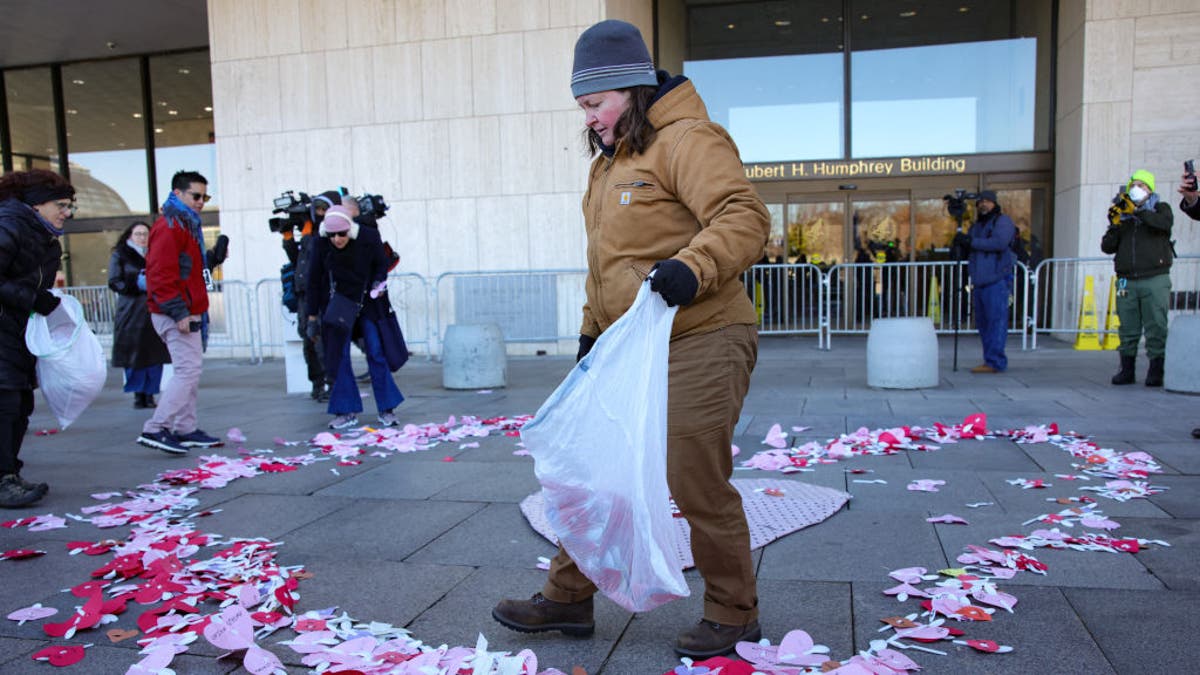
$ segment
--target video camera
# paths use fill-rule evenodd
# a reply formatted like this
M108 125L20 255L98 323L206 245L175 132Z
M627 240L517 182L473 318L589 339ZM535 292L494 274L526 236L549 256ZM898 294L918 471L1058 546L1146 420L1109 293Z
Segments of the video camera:
M354 198L358 205L361 216L374 220L384 217L388 209L390 208L381 195L364 194L361 196Z
M310 217L309 207L312 202L308 194L300 191L298 199L294 191L288 190L273 200L274 208L272 214L283 214L269 219L269 225L270 231L279 233L290 232L294 229L303 227Z
M1108 210L1108 216L1110 227L1114 227L1119 226L1123 216L1134 213L1136 206L1128 194L1126 185L1120 185L1117 193L1112 200L1112 205Z
M956 189L953 195L949 194L944 195L943 199L946 203L947 209L950 215L958 221L961 228L961 219L964 215L966 211L966 203L968 200L973 201L978 198L978 194L960 189Z

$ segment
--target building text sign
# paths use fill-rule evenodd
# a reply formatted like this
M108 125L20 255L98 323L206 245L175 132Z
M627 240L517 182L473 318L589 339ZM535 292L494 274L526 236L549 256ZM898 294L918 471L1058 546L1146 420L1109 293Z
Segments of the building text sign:
M962 174L967 172L967 159L960 157L936 156L919 156L882 159L858 160L830 160L798 161L745 164L744 168L747 178L753 181L877 177L886 177L939 174Z

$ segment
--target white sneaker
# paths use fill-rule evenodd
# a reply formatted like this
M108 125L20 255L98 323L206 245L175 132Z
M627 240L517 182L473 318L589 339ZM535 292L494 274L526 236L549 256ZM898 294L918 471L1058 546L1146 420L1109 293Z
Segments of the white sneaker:
M397 426L399 423L397 418L393 412L383 412L378 417L378 425L381 427L390 427Z
M350 428L358 425L358 420L356 414L351 413L336 416L328 425L330 429L338 430Z

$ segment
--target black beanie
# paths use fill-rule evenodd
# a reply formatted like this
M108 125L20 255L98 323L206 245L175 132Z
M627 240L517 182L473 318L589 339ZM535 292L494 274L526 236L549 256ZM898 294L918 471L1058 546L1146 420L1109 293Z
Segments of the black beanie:
M617 20L605 20L590 27L581 34L575 46L571 84L572 96L577 97L598 92L644 85L658 86L654 65L639 30L632 24Z
M994 204L999 205L997 194L995 191L989 190L985 190L978 193L977 201L980 200L986 200L990 201Z
M21 194L21 201L28 205L32 206L64 198L73 198L75 194L75 189L69 184L60 185L48 184L41 184L28 187L23 190Z

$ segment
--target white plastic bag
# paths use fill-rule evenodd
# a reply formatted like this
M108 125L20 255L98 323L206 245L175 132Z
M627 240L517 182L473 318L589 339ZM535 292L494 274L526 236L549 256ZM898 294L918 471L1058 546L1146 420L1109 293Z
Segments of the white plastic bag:
M666 475L666 431L669 341L676 308L667 308L665 301L644 282L631 308L602 335L520 433L535 461L535 473L543 488L546 516L558 539L580 569L608 597L630 611L646 611L689 593L678 559Z
M81 304L76 298L60 293L56 289L51 291L61 298L61 303L48 317L34 313L28 321L25 337L27 348L37 359L37 373L40 387L46 401L64 431L78 418L103 388L107 374L106 358L99 341L86 322Z

